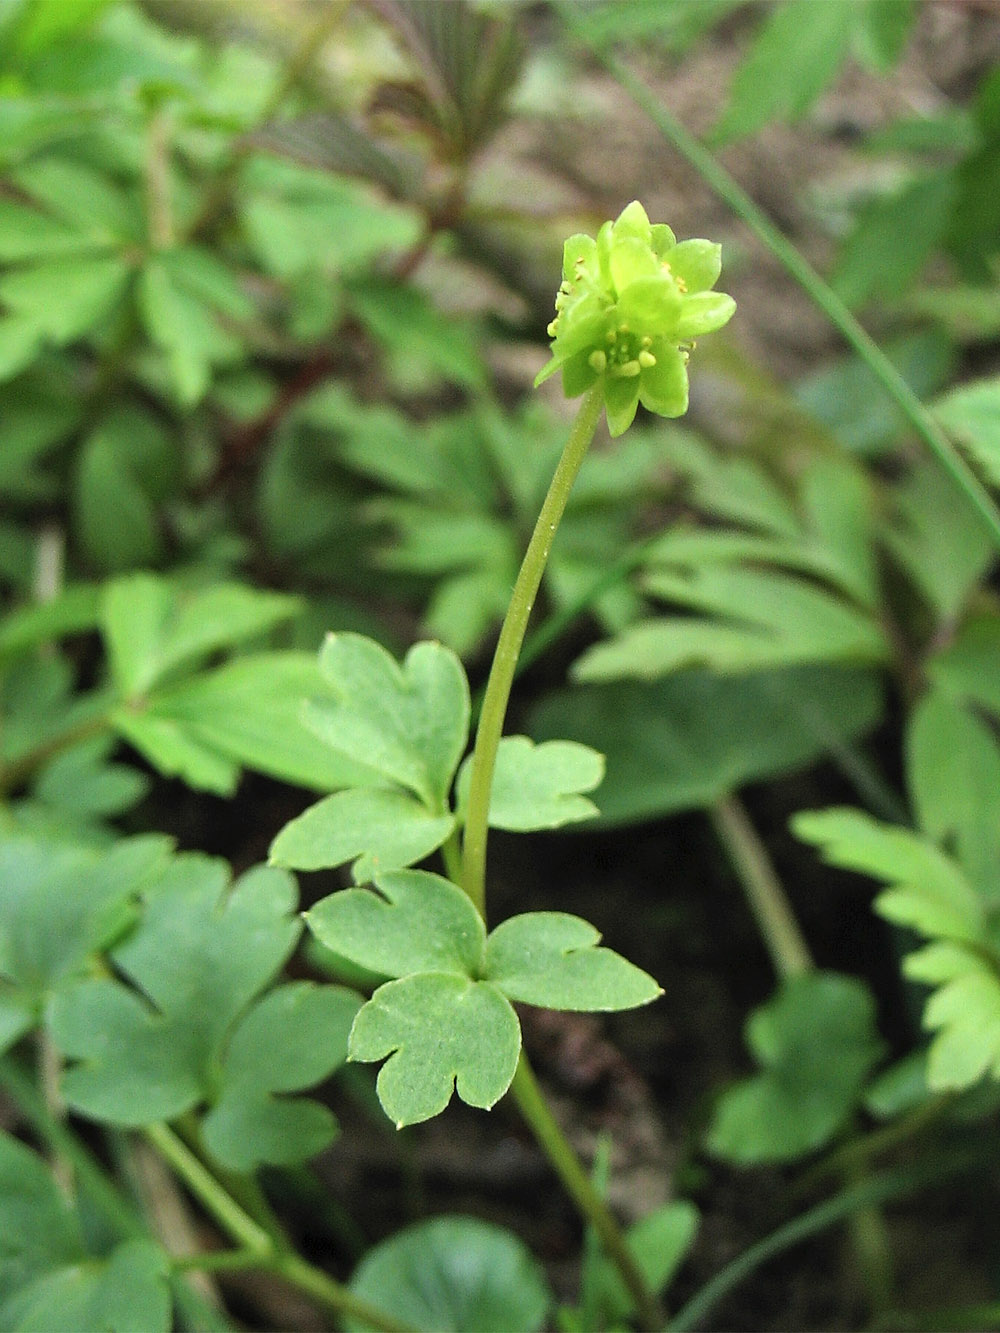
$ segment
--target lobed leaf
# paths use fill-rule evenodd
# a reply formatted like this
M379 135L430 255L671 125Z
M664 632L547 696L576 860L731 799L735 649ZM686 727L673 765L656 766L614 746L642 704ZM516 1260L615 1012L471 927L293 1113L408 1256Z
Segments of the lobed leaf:
M706 1144L713 1153L744 1165L791 1160L822 1147L844 1124L859 1101L869 1074L884 1051L875 1027L875 1005L869 990L860 980L828 972L807 973L784 983L776 995L749 1018L746 1031L747 1044L763 1072L728 1089L718 1101Z
M648 1004L663 993L657 983L647 974L611 950L597 946L601 935L592 925L578 917L558 912L533 912L508 919L491 932L487 941L483 975L512 1000L554 1009L580 1011L615 1011Z
M468 684L461 664L453 652L435 643L419 643L410 649L401 668L381 645L358 634L329 634L320 654L320 668L335 697L314 699L306 708L306 724L336 751L377 771L383 780L412 790L435 814L444 810L454 774L467 741L470 710Z
M338 792L325 798L285 825L270 846L270 863L301 871L335 867L351 859L354 879L360 884L389 871L397 870L424 859L447 839L456 823L450 814L435 816L418 800L404 792L364 787Z
M375 877L377 893L367 889L350 889L325 897L304 915L308 926L321 943L352 962L384 976L399 978L415 973L448 973L471 979L482 965L486 928L468 897L455 885L437 875L421 871L400 870Z
M582 795L599 785L604 775L603 755L578 742L554 740L537 744L526 736L506 736L499 743L490 797L489 822L492 827L515 831L555 828L595 816L598 812L594 804ZM457 784L458 807L463 819L471 775L471 757L462 765Z
M381 1104L398 1128L429 1119L445 1109L454 1091L467 1104L489 1110L507 1090L516 1070L521 1041L518 1020L507 999L493 986L451 973L424 972L387 983L379 988L357 1015L350 1037L349 1056L353 1061L385 1061L378 1075L377 1090Z

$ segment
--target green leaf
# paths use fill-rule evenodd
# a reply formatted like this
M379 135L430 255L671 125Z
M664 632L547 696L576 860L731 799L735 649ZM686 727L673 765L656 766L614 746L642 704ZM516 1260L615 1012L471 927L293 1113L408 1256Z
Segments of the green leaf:
M236 584L220 584L188 593L156 576L140 573L114 581L105 588L100 624L107 642L112 676L123 696L129 700L145 694L159 681L183 668L190 668L218 650L253 639L296 614L300 607L298 600L285 595L258 591Z
M477 974L482 966L485 935L482 919L465 893L451 882L427 872L403 870L375 877L376 893L366 889L348 889L324 898L305 914L306 923L321 943L354 963L387 977L403 977L417 972L451 973L467 979Z
M329 634L320 654L320 667L335 699L320 698L307 705L306 724L335 750L376 770L383 779L411 790L434 812L444 810L455 770L466 745L470 711L468 684L461 664L453 652L435 643L420 643L410 649L401 668L381 645L358 634Z
M0 624L0 662L6 664L12 659L62 636L92 630L98 624L98 609L99 589L93 585L80 583L67 586L49 602L24 606L7 613Z
M223 1040L255 995L273 978L293 948L299 933L295 884L285 872L263 867L252 868L227 890L228 867L222 862L187 854L176 858L149 895L141 925L112 955L115 970L136 985L136 990L109 978L79 982L59 993L49 1012L54 1041L70 1062L62 1088L68 1104L84 1115L122 1125L139 1125L175 1117L207 1097Z
M269 855L270 863L298 870L313 870L334 867L352 859L352 875L357 882L365 882L380 872L396 870L424 859L444 842L455 826L453 815L433 816L423 804L407 793L371 788L356 788L329 795L286 825L271 844Z
M686 1200L678 1200L661 1206L630 1227L626 1234L626 1241L650 1290L658 1294L667 1288L691 1249L697 1234L700 1219L698 1209ZM595 1280L597 1299L611 1326L622 1325L636 1312L634 1302L617 1270L603 1253L599 1252Z
M214 365L239 359L242 345L217 322L215 302L206 303L202 293L195 294L191 287L178 280L177 267L158 257L148 261L140 276L138 290L139 310L150 338L166 355L174 388L181 405L191 407L198 403L208 390Z
M303 701L324 689L315 653L275 651L249 654L175 684L159 687L150 700L147 715L161 722L173 724L192 741L228 761L313 790L323 791L346 786L370 786L380 779L373 769L336 753L314 735L302 721Z
M592 925L578 917L558 912L533 912L508 919L493 930L487 939L484 975L512 1000L548 1008L578 1011L614 1011L648 1004L663 993L657 983L647 974L611 950L597 946L602 936Z
M888 881L893 886L879 895L875 905L880 914L898 924L909 926L929 935L945 935L957 941L984 942L984 901L970 885L957 865L929 840L909 830L880 823L861 811L835 808L824 811L801 813L791 821L795 835L820 847L826 862Z
M378 1074L377 1089L382 1106L397 1128L430 1119L445 1109L454 1091L467 1104L489 1110L508 1089L516 1068L521 1044L519 1022L507 999L494 986L449 973L426 972L391 981L380 987L358 1013L350 1038L349 1059L359 1061L386 1061Z
M139 195L116 185L108 174L67 158L52 155L33 158L10 172L11 180L31 198L45 206L52 214L97 243L117 248L122 241L140 245L145 243L145 219Z
M137 804L149 790L150 782L146 775L128 766L107 762L114 745L114 737L100 736L67 748L40 771L33 785L33 795L42 802L55 808L86 819L109 817L121 814Z
M419 240L420 224L415 212L376 200L368 189L334 174L305 167L285 158L256 155L245 161L241 191L243 222L250 244L266 269L284 280L307 274L350 271L366 265L386 251L404 249Z
M195 789L211 792L220 796L232 796L235 792L240 772L236 764L210 747L202 744L169 718L160 718L149 712L136 712L124 707L111 714L111 722L118 734L138 751L162 776L179 778Z
M977 1082L986 1074L1000 1080L1000 979L995 966L979 954L963 946L936 941L904 959L903 970L906 977L938 988L927 1002L924 1013L924 1026L936 1034L931 1044L927 1065L927 1085L934 1092L964 1090Z
M34 319L18 317L0 318L0 381L10 379L17 375L35 359L38 354L42 337L40 329Z
M914 467L892 490L896 509L892 524L883 531L883 541L938 617L938 623L951 625L959 616L988 569L993 565L996 553L989 532L979 516L965 502L955 483L943 475L935 464L928 462Z
M104 1333L168 1333L172 1326L172 1302L169 1288L170 1264L167 1256L155 1243L139 1239L121 1242L103 1264L77 1264L51 1272L24 1291L7 1307L17 1329L26 1333L49 1333L54 1329L99 1329Z
M65 343L84 334L105 316L122 294L129 275L129 268L121 259L112 258L65 257L9 272L0 279L0 300L14 313L31 319L40 332L58 343Z
M471 1218L442 1216L416 1223L370 1249L354 1273L348 1286L355 1296L370 1303L393 1319L423 1333L493 1333L500 1329L540 1333L553 1300L542 1268L518 1238L494 1224ZM350 1315L343 1322L350 1333L366 1333L372 1326Z
M736 72L729 103L714 133L717 140L730 140L753 133L776 118L793 120L803 116L835 76L846 53L858 6L839 0L813 0L806 6L788 0L768 12L748 54Z
M129 461L101 431L96 431L83 443L78 456L74 496L74 521L80 542L93 565L104 572L117 573L159 561L163 554L163 543L157 514L151 497L141 483Z
M131 919L130 901L163 870L170 844L166 837L150 835L120 841L108 850L99 851L22 836L0 838L0 973L16 986L23 996L37 1008L43 999L81 973L92 955L111 941Z
M858 1103L870 1071L883 1055L883 1044L876 1033L874 999L860 980L825 971L802 975L784 983L776 995L749 1018L746 1033L747 1044L763 1072L726 1091L718 1102L707 1142L710 1151L730 1161L745 1165L796 1159L821 1147L842 1127Z
M951 846L971 882L985 895L991 893L1000 859L1000 750L992 732L973 712L938 689L931 689L920 699L910 716L907 734L907 780L920 828L936 841Z
M594 817L598 809L581 794L598 786L604 775L604 756L577 742L555 740L537 744L525 736L510 736L500 739L490 797L489 826L510 831L525 831L554 828ZM458 779L458 805L463 818L471 775L471 758L464 763Z
M484 363L477 349L478 333L473 324L437 310L418 289L398 283L379 282L370 278L351 285L349 296L352 309L378 340L386 346L393 358L397 377L405 381L414 377L440 377L471 388L480 387L484 381Z
M955 195L955 184L949 172L933 171L908 181L889 196L876 198L861 211L852 230L841 245L831 283L838 295L851 307L873 299L891 300L901 297L919 277L931 255L941 242L947 228Z
M956 438L979 469L987 482L994 487L1000 486L1000 376L960 386L939 398L933 405L936 415L947 431Z
M60 1266L77 1262L84 1253L78 1221L59 1192L47 1167L37 1155L11 1136L0 1133L0 1233L4 1236L0 1252L0 1317L9 1328L5 1313L10 1299L35 1279Z
M877 73L887 73L900 57L912 29L918 8L912 0L868 0L856 7L854 45L859 57Z
M607 773L600 789L600 822L607 826L710 805L750 781L794 771L870 729L882 711L881 685L875 673L836 667L804 667L723 678L705 671L684 671L652 683L632 682L577 687L549 694L530 716L532 731L539 737L570 735L606 755Z
M960 626L952 641L928 663L928 673L933 680L959 699L970 701L980 705L996 715L1000 715L1000 676L995 669L1000 656L1000 616L978 612Z
M336 1121L327 1108L312 1100L279 1096L316 1085L346 1061L349 1031L362 1002L359 996L345 988L301 982L277 987L256 1004L236 1027L225 1052L220 1075L223 1090L201 1126L206 1147L223 1166L245 1174L264 1164L294 1164L317 1154L336 1134Z
M704 615L663 616L628 626L619 636L589 649L573 666L574 677L589 682L632 677L650 679L685 666L704 664L721 673L739 673L771 667L820 662L876 663L886 656L886 645L881 630L870 616L809 582L776 572L701 563L674 570L652 571L645 581L651 592Z
M45 259L94 249L93 239L36 210L10 200L0 200L0 261L11 263L27 260Z

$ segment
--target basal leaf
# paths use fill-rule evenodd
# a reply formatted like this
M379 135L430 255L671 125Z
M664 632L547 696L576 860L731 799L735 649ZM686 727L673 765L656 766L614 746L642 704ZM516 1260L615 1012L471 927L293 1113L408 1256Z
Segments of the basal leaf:
M405 977L413 973L450 973L467 979L475 975L482 965L485 931L482 920L468 897L457 886L439 876L420 871L401 870L375 877L377 893L367 889L347 889L324 898L305 914L306 923L321 943L352 962L384 976Z
M826 971L803 975L784 983L778 993L752 1015L747 1025L747 1043L763 1072L725 1091L717 1106L706 1144L712 1152L730 1161L745 1164L792 1160L821 1147L839 1130L857 1105L869 1074L884 1050L875 1027L875 1005L867 987L857 979Z
M277 987L256 1004L238 1024L228 1044L221 1068L221 1093L202 1124L206 1147L223 1166L241 1172L250 1172L262 1164L291 1164L310 1158L328 1144L337 1131L333 1114L315 1101L276 1095L298 1092L325 1079L346 1060L349 1030L362 1001L358 995L344 988L301 982Z
M176 858L148 895L144 917L136 930L112 955L116 971L133 982L137 990L111 978L80 982L58 994L49 1015L55 1043L71 1062L64 1077L64 1097L80 1113L119 1124L137 1125L175 1116L207 1096L222 1043L231 1027L257 993L274 977L296 942L300 927L293 915L296 904L295 883L283 871L259 866L247 872L229 889L226 863L186 854Z
M881 687L874 672L817 665L722 678L708 671L683 671L654 682L626 681L566 689L548 694L530 716L531 731L540 739L570 735L606 756L607 772L599 791L600 820L603 825L624 823L708 805L751 781L795 770L874 725L881 713Z
M384 779L413 791L434 813L443 812L456 767L467 742L470 708L468 685L462 665L452 651L433 643L419 643L409 650L402 667L377 643L358 634L329 634L320 656L321 669L334 697L317 699L307 706L306 721L313 731L337 751L376 770Z
M159 686L150 702L145 715L180 729L191 741L230 762L318 792L350 786L370 786L379 780L375 770L332 751L302 721L303 701L323 689L315 653L276 651L248 654L174 684Z
M359 1061L386 1061L378 1075L377 1090L383 1109L398 1128L432 1118L445 1109L454 1091L470 1105L489 1110L508 1089L516 1068L520 1049L520 1029L514 1010L495 986L450 973L426 972L385 983L359 1011L350 1037L349 1059Z
M130 901L162 871L170 846L168 838L152 835L123 840L107 851L96 851L23 836L0 838L0 974L8 979L33 1007L80 972L91 955L110 943L131 918Z
M397 870L424 859L444 842L455 826L452 815L433 816L419 800L404 792L372 788L356 788L329 795L286 825L271 844L269 856L271 863L302 871L334 867L352 859L352 872L357 882L366 882L381 872Z
M601 935L592 925L578 917L557 912L533 912L509 918L491 932L487 941L484 974L510 999L546 1008L581 1011L614 1011L648 1004L662 993L660 986L647 974L611 950L598 946Z
M54 1329L94 1329L106 1333L168 1333L172 1326L172 1304L169 1286L170 1265L167 1255L153 1242L139 1239L121 1242L104 1262L77 1263L48 1273L19 1294L5 1309L13 1321L7 1327L16 1327L20 1333L50 1333Z
M513 831L553 828L593 817L599 811L583 794L599 786L604 774L604 760L598 752L576 742L555 740L537 744L525 736L506 736L499 743L490 798L489 822L492 827ZM459 774L458 797L460 811L464 812L471 775L471 760L467 760Z
M59 1192L48 1168L39 1156L17 1140L5 1133L0 1135L0 1233L4 1237L0 1253L0 1317L13 1296L37 1278L58 1267L78 1261L83 1255L83 1244L78 1221Z
M349 1282L351 1291L406 1326L424 1333L493 1333L500 1328L535 1333L543 1328L553 1299L542 1268L519 1239L497 1225L473 1218L444 1216L418 1222L368 1250ZM353 1315L344 1319L349 1333L367 1333L371 1326Z

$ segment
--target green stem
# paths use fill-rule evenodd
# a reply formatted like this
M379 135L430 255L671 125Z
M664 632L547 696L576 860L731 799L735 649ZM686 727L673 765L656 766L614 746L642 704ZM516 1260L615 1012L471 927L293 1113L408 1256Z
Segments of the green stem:
M145 1135L191 1192L229 1235L247 1250L256 1252L264 1264L268 1261L276 1248L276 1241L236 1202L179 1136L164 1123L146 1126Z
M347 1289L297 1255L283 1248L283 1238L279 1235L272 1236L239 1205L180 1137L165 1124L156 1124L145 1128L145 1135L201 1204L246 1255L255 1254L258 1266L283 1278L329 1309L364 1322L382 1333L415 1333L410 1327L395 1320L356 1297Z
M552 479L521 566L499 637L483 701L473 754L463 847L462 886L481 915L485 916L485 874L489 803L496 757L520 650L550 550L574 481L594 435L603 405L603 385L599 382L585 396Z
M641 1325L646 1330L662 1329L664 1316L641 1273L616 1221L572 1150L543 1096L523 1051L510 1088L525 1119L573 1201L597 1234L606 1252L616 1266L635 1303Z
M717 835L727 851L779 977L788 979L810 971L814 966L810 953L766 850L739 799L733 795L720 801L710 808L709 816Z
M954 483L961 489L987 526L996 545L1000 549L1000 511L981 482L904 379L844 303L703 144L684 127L613 52L587 45L591 54L601 61L622 87L715 192L770 251L821 310L865 364ZM573 7L559 2L557 6L569 30L581 35Z

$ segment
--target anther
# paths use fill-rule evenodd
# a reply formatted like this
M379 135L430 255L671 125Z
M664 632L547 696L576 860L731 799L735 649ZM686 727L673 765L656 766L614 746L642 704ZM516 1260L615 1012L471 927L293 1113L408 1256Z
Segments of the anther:
M588 358L588 363L599 375L605 371L607 364L607 359L605 353L600 350L594 350Z
M648 369L656 365L656 357L647 350L643 350L638 353L638 363L640 367Z

